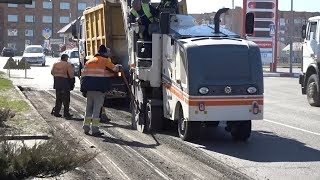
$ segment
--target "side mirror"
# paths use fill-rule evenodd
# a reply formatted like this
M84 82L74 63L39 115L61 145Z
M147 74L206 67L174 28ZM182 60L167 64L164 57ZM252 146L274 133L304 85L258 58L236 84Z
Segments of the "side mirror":
M77 28L76 24L72 24L71 26L72 36L76 39L77 39L77 35L78 33L77 32Z
M245 25L245 33L248 35L252 35L254 32L254 14L252 13L248 13L246 14Z
M160 14L160 26L161 34L169 34L170 32L170 13L164 12Z
M302 28L301 35L302 39L305 39L306 37L306 25L303 25Z

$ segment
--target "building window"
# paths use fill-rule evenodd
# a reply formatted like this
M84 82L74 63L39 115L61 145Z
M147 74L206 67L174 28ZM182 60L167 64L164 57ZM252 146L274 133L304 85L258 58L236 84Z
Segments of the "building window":
M69 23L69 19L71 19L67 16L61 16L60 19L60 23L65 23L65 24Z
M26 29L25 32L25 36L29 37L33 37L33 30L31 29Z
M18 7L18 4L14 4L8 3L8 7Z
M46 9L52 9L52 2L44 1L43 4L43 8Z
M18 22L18 15L8 15L8 22Z
M8 36L18 36L18 30L16 29L8 29Z
M64 2L60 2L60 9L70 9L70 3Z
M34 16L32 15L26 15L25 18L25 22L32 22L30 23L34 22Z
M301 23L301 19L294 19L294 24L300 24Z
M35 0L33 0L31 5L27 4L24 6L27 8L35 8Z
M81 11L86 9L87 5L87 3L78 3L78 10Z
M8 42L7 47L11 48L16 49L16 43L9 43Z
M52 16L43 16L42 21L44 23L52 23Z

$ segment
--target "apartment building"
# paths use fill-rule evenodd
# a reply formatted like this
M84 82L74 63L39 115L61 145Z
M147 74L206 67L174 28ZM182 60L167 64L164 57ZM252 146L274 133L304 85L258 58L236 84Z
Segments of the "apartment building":
M42 35L43 29L48 29L52 32L50 38L56 39L63 38L63 35L57 34L60 29L82 14L82 13L87 7L91 7L96 5L100 3L100 0L63 0L59 1L55 0L33 0L31 5L17 4L0 4L0 50L4 47L11 47L15 49L19 53L24 50L26 44L35 44L42 45L46 38Z

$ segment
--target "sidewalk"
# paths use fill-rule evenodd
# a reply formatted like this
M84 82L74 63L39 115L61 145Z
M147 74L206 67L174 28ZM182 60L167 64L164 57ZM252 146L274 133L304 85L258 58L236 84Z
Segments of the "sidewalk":
M292 69L292 73L290 73L290 69L288 68L277 68L277 72L270 72L270 69L268 68L263 68L264 77L284 77L299 78L300 74L302 73L300 68L294 68Z

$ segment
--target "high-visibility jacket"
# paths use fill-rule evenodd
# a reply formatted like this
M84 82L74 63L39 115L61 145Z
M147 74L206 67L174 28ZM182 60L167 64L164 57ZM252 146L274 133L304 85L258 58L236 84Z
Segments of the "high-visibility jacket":
M115 71L117 70L116 66L112 63L110 58L103 57L99 55L96 55L95 57L87 61L82 71L81 84L81 89L79 89L83 92L88 91L95 91L106 92L110 90L111 86L111 82L110 78L114 77L115 75Z
M150 5L147 3L142 3L142 6L141 4L144 13L148 19L149 19L152 24L153 21L153 16L150 10ZM130 12L137 18L140 18L140 16L136 10L132 8L131 8Z
M52 68L51 73L54 77L54 89L65 90L72 90L74 85L75 78L74 77L74 70L71 64L65 61L59 60L61 61L55 62Z

